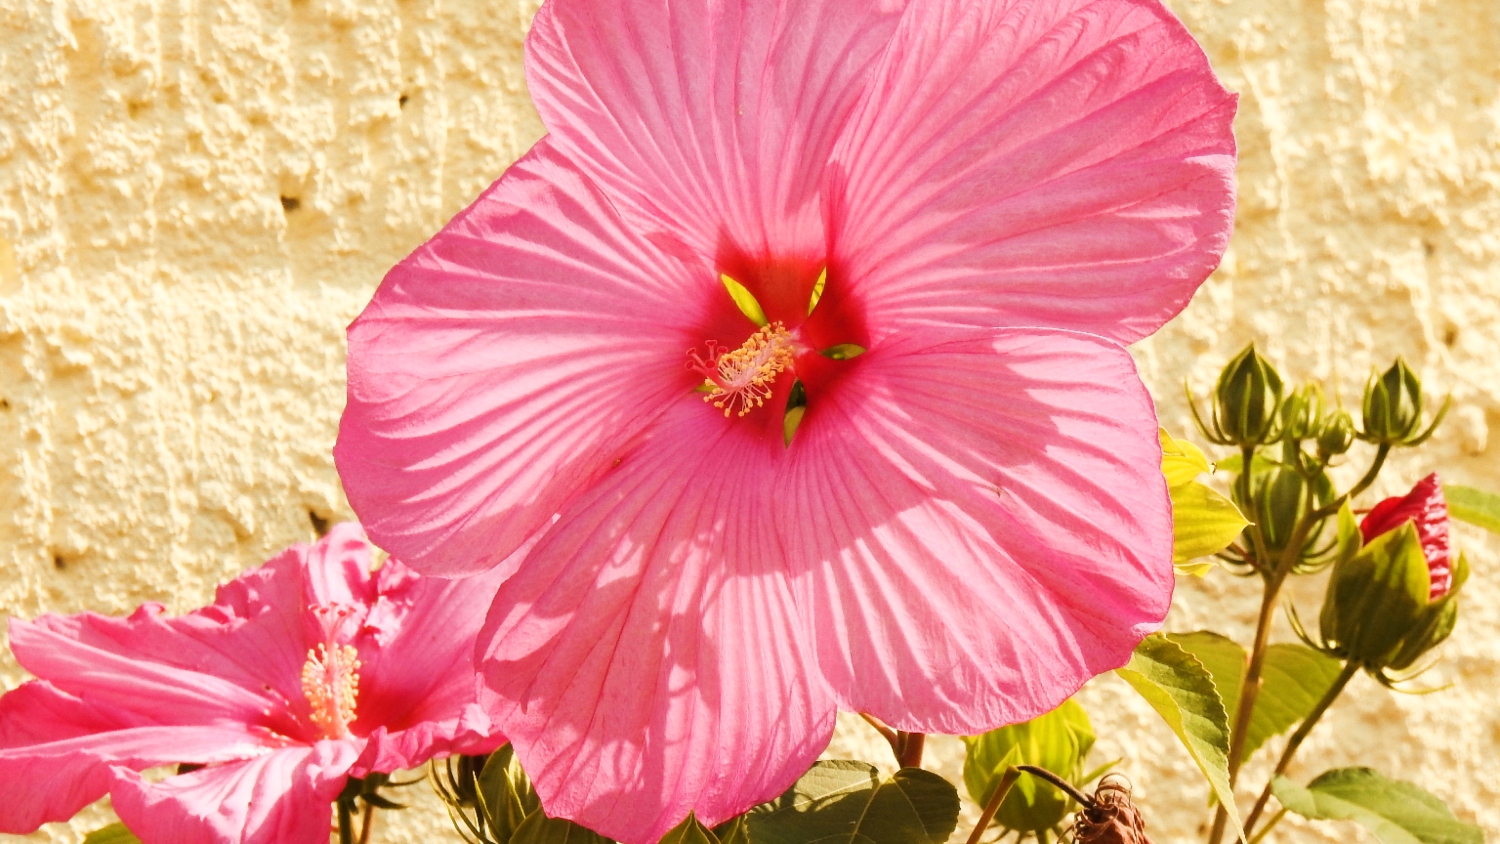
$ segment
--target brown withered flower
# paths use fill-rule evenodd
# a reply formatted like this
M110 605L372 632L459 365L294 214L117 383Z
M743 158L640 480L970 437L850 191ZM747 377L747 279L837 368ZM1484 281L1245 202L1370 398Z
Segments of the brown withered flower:
M1091 800L1076 813L1072 829L1072 836L1075 844L1152 844L1145 832L1145 824L1140 812L1131 800L1131 786L1123 776L1112 774L1102 780Z

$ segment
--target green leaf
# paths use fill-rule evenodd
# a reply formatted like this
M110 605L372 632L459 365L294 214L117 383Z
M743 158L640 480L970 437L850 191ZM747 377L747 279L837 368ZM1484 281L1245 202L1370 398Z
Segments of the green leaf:
M84 839L84 844L140 844L139 839L122 823L117 822L89 833Z
M561 818L556 819L548 818L541 809L533 812L521 823L510 840L512 844L612 844L610 840L582 826Z
M1179 564L1216 554L1229 546L1249 523L1229 499L1206 485L1194 481L1180 486L1169 488L1173 508L1174 530L1173 562Z
M1328 771L1316 778L1305 788L1283 777L1277 777L1272 785L1273 793L1286 809L1307 818L1317 820L1354 820L1362 825L1384 844L1482 844L1484 837L1481 828L1457 820L1443 802L1414 784L1387 778L1369 768L1345 768Z
M1170 487L1193 482L1201 474L1213 471L1213 467L1199 448L1191 442L1174 438L1163 428L1159 428L1159 439L1163 452L1163 472Z
M1468 487L1444 484L1443 489L1451 517L1458 519L1496 533L1500 533L1500 495Z
M539 810L540 803L526 775L521 769L511 746L507 744L489 756L479 776L478 795L481 811L495 841L504 844L515 835L525 819Z
M1116 672L1140 694L1164 719L1187 749L1217 797L1226 807L1235 830L1242 829L1228 775L1229 722L1226 710L1210 673L1201 661L1161 634L1152 634L1138 646L1127 665Z
M721 824L713 829L714 834L721 844L749 844L749 837L747 815L740 815Z
M975 737L965 737L966 755L963 773L965 784L972 799L982 807L989 802L1006 771L1014 765L1033 765L1050 771L1075 785L1083 783L1083 760L1096 741L1086 710L1075 700L1069 699L1056 709L1029 721L1000 728ZM1033 832L1050 829L1063 821L1072 805L1071 799L1053 785L1038 778L1027 776L1016 781L995 816L995 822L1006 829Z
M1306 717L1336 679L1340 669L1340 662L1300 643L1279 643L1268 646L1262 670L1262 684L1251 719L1242 759L1247 759L1269 739L1290 729ZM1224 704L1229 725L1235 723L1247 660L1246 650L1234 641L1208 630L1184 634L1167 634L1166 637L1197 658L1209 672Z
M833 360L848 360L863 354L868 350L858 344L848 343L833 346L820 352L821 355Z
M756 844L943 844L956 828L960 799L954 786L935 773L910 767L884 778L874 766L854 761L820 761L780 798L754 808L747 817L750 839Z
M662 837L659 844L721 844L715 833L701 824L691 812L685 820Z
M767 317L758 301L750 291L737 281L725 274L721 274L721 281L740 312L758 326L765 327L768 323Z

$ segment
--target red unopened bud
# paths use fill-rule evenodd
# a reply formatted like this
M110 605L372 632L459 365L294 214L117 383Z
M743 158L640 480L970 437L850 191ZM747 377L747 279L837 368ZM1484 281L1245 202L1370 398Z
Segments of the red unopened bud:
M1416 529L1429 570L1430 590L1429 600L1435 601L1448 593L1453 581L1451 544L1449 534L1448 511L1438 475L1434 473L1421 480L1406 496L1388 498L1375 506L1363 520L1360 527L1364 543L1368 544L1375 538L1398 528L1407 521L1411 521Z

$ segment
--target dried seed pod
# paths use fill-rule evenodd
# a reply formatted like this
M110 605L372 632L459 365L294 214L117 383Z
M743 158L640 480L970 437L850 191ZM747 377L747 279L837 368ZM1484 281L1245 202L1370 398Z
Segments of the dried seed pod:
M1096 790L1091 803L1076 813L1072 829L1072 836L1076 844L1152 844L1145 832L1145 824L1140 812L1131 800L1131 789L1128 781L1122 776L1113 774L1104 778Z

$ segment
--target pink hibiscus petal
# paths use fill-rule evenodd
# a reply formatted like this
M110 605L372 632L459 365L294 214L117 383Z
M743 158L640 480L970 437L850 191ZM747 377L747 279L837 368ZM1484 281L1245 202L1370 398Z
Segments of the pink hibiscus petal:
M905 0L689 0L548 0L538 13L527 40L526 77L536 105L555 142L598 184L605 188L633 225L676 252L713 260L735 253L821 260L824 244L819 189L828 154L894 28Z
M544 139L480 198L386 277L368 308L349 328L349 387L334 457L351 503L373 541L419 571L451 576L498 566L561 508L571 493L591 483L615 455L611 447L652 419L666 399L692 387L684 353L703 340L687 327L701 325L711 304L727 299L705 271L693 272L626 229L603 196Z
M877 330L895 325L972 326L1043 326L1081 330L1129 342L1148 335L1179 311L1222 258L1233 220L1235 149L1231 126L1238 100L1216 81L1201 47L1158 0L912 0L861 106L839 139L827 192L832 223L830 278L845 280Z
M153 783L128 770L117 767L111 795L114 809L124 823L143 841L173 842L177 844L327 844L331 822L331 802L340 793L358 749L343 742L321 742L312 746L297 746L272 751L248 760L213 766Z
M72 616L45 615L34 621L10 620L10 646L18 662L34 675L44 678L61 690L102 705L121 708L161 724L202 725L237 723L283 728L286 700L270 684L251 688L221 676L221 650L200 647L203 643L182 635L176 638L188 653L213 659L196 669L181 667L181 660L155 661L149 654L132 650L131 642L149 641L148 637L134 634L144 627L159 635L170 630L166 620L158 617L159 608L144 607L125 620L85 613Z
M413 768L437 755L486 753L506 742L478 701L474 657L474 635L455 635L455 631L479 631L505 573L499 568L465 579L411 578L401 563L391 559L380 569L382 604L400 624L379 649L364 649L358 725L378 725L370 734L364 753L352 771L355 776Z
M654 842L692 810L703 823L717 823L781 792L806 769L830 739L835 709L808 653L780 550L764 506L782 445L748 426L726 425L717 411L693 399L673 405L615 471L573 504L501 590L480 641L481 671L497 698L493 706L551 816L567 817L627 844Z
M1055 707L1092 676L1125 663L1135 645L1164 619L1173 588L1172 523L1152 403L1125 349L1103 338L1059 331L1009 330L996 334L923 346L911 341L871 351L838 389L810 407L790 451L790 465L777 500L779 532L797 569L798 596L815 631L819 667L846 709L871 713L902 729L964 735L1032 718Z
M27 834L44 823L65 821L106 793L112 780L111 764L138 769L174 763L216 763L261 753L272 741L268 734L238 725L208 726L158 726L123 711L71 697L42 681L31 681L0 698L0 833Z

